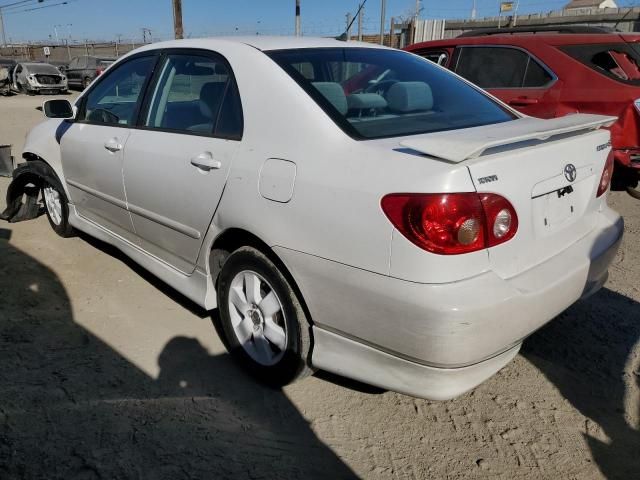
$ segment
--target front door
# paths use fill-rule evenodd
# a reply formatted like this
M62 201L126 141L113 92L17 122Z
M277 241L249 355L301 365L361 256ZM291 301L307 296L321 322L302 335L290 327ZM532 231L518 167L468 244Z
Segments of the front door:
M223 57L213 53L181 51L168 51L159 67L156 81L143 112L140 128L132 131L126 145L124 170L125 188L136 234L142 247L148 252L186 273L191 273L194 269L203 240L218 204L232 164L239 148L243 128L240 98L230 67Z
M71 199L79 215L96 223L121 236L130 237L133 230L131 218L127 210L126 199L122 175L124 155L124 150L131 133L130 127L135 123L146 81L150 78L156 59L152 54L129 60L115 68L90 90L81 100L77 118L62 135L60 140L63 170Z

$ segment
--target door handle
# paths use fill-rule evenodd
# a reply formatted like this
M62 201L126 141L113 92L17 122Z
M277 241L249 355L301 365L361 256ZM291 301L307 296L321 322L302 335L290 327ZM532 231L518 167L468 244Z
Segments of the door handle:
M120 151L124 147L119 142L117 138L112 138L104 143L104 148L113 153Z
M508 102L510 104L508 105L517 106L526 106L536 104L539 102L536 98L521 97L512 100Z
M204 152L190 159L190 163L196 167L202 170L208 171L214 169L220 169L222 166L222 162L215 160L210 152Z

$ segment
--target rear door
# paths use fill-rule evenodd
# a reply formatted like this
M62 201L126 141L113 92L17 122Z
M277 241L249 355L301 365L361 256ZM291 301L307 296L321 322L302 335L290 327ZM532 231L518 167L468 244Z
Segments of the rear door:
M457 47L453 68L456 73L488 91L522 113L539 118L555 118L561 85L551 70L524 50L516 47L498 46L473 46Z
M203 240L221 196L233 161L239 148L243 130L242 110L239 93L230 66L222 56L209 52L181 50L166 52L151 90L138 129L132 131L125 148L124 176L129 208L140 245L148 252L186 273L193 272Z
M62 133L60 142L63 168L71 199L80 215L125 238L131 238L132 224L127 208L122 173L125 147L140 108L144 87L150 78L157 58L155 54L150 53L126 60L115 68L81 98L77 119Z

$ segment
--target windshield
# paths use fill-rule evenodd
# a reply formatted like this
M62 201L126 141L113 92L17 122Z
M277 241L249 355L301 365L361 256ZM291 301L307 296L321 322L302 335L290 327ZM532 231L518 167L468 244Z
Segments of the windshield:
M29 72L35 74L49 74L58 75L60 74L59 70L55 67L49 64L23 64Z
M367 139L401 136L472 127L508 121L516 117L480 91L426 60L402 51L366 48L317 48L273 51L266 53L287 72L326 112L343 130L354 138Z

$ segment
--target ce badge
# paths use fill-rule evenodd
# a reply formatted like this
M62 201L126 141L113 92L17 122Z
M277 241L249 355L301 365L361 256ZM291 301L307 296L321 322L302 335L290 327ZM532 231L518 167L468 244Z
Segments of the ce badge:
M566 179L570 182L576 181L575 180L577 175L577 171L576 167L572 164L567 164L564 168L564 175Z

